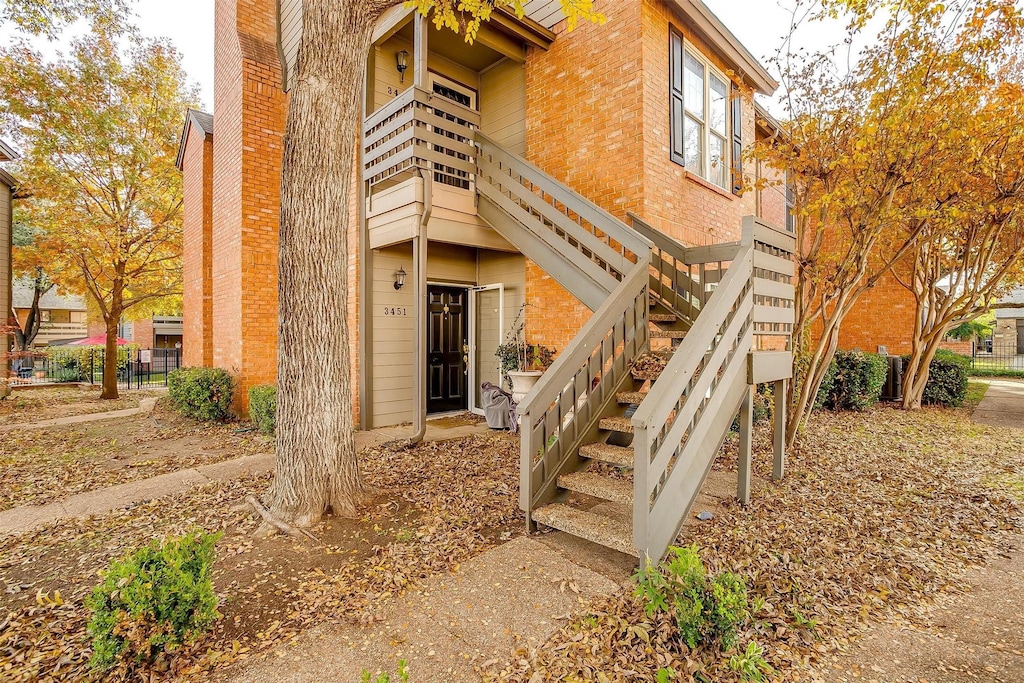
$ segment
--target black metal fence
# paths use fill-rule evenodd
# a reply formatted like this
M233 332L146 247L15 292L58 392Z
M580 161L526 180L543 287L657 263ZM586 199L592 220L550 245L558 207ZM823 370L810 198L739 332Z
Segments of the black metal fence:
M12 367L18 378L18 382L36 384L64 384L77 383L102 384L105 355L105 349L97 347L68 347L52 347L41 353L14 359ZM141 389L167 386L167 377L170 372L181 367L181 349L140 349L130 346L118 348L117 370L118 386L122 389Z
M971 360L972 368L979 370L1004 371L1008 370L1019 371L1024 371L1024 354L1017 353L1017 346L1005 346L1001 345L989 346L983 344L974 344Z

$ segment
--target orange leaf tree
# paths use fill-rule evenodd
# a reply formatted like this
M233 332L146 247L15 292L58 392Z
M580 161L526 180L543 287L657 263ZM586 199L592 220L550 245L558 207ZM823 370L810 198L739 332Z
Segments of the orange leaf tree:
M0 88L7 94L0 106L8 131L27 149L17 171L30 197L23 205L25 218L50 248L53 265L75 273L75 283L66 277L64 283L87 293L106 324L106 349L102 398L117 398L116 343L118 324L123 317L146 315L180 294L182 180L174 165L182 111L197 99L195 91L187 86L177 52L163 41L133 41L126 50L119 49L112 35L99 31L74 42L70 55L51 63L22 43L0 50Z
M837 348L842 323L862 294L909 257L929 235L932 224L948 214L952 201L944 175L964 156L962 122L949 114L964 108L964 99L992 60L1001 60L1021 34L1021 17L1012 0L967 0L950 4L926 0L830 0L820 3L800 0L794 13L812 22L830 16L847 16L846 64L836 49L806 55L790 50L776 59L786 91L786 136L756 149L754 153L793 178L799 265L794 343L798 359L786 438L792 443L802 422L810 415L819 388ZM875 40L857 53L853 48L874 16L885 21ZM797 22L787 46L807 22Z

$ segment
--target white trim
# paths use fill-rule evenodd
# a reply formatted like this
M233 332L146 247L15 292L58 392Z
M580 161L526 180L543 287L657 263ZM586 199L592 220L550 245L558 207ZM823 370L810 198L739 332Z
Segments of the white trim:
M476 392L478 379L476 370L477 364L478 340L477 319L477 294L482 291L491 291L496 289L499 293L498 320L499 335L504 334L504 283L499 283L470 287L469 292L470 322L469 330L470 362L469 370L470 398L468 404L470 412L479 415L484 415L483 408L476 405Z

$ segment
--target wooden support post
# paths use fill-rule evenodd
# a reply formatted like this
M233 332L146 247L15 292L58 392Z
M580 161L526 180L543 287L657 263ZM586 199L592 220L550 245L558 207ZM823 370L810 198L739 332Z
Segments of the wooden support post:
M786 455L785 450L787 414L787 398L788 380L784 379L774 382L773 457L773 479L780 480L785 476Z
M746 391L739 413L739 438L738 469L737 497L740 502L745 505L750 503L752 455L753 402L753 396L756 386L750 385Z

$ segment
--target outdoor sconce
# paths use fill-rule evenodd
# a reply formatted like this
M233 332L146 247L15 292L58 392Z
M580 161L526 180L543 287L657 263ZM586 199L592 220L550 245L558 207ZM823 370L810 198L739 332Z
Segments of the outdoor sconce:
M395 290L399 290L403 287L405 283L406 273L402 267L400 266L399 270L395 272L395 281L394 286Z
M400 76L400 82L404 83L404 73L408 67L408 58L409 54L405 49L396 53L396 66Z

